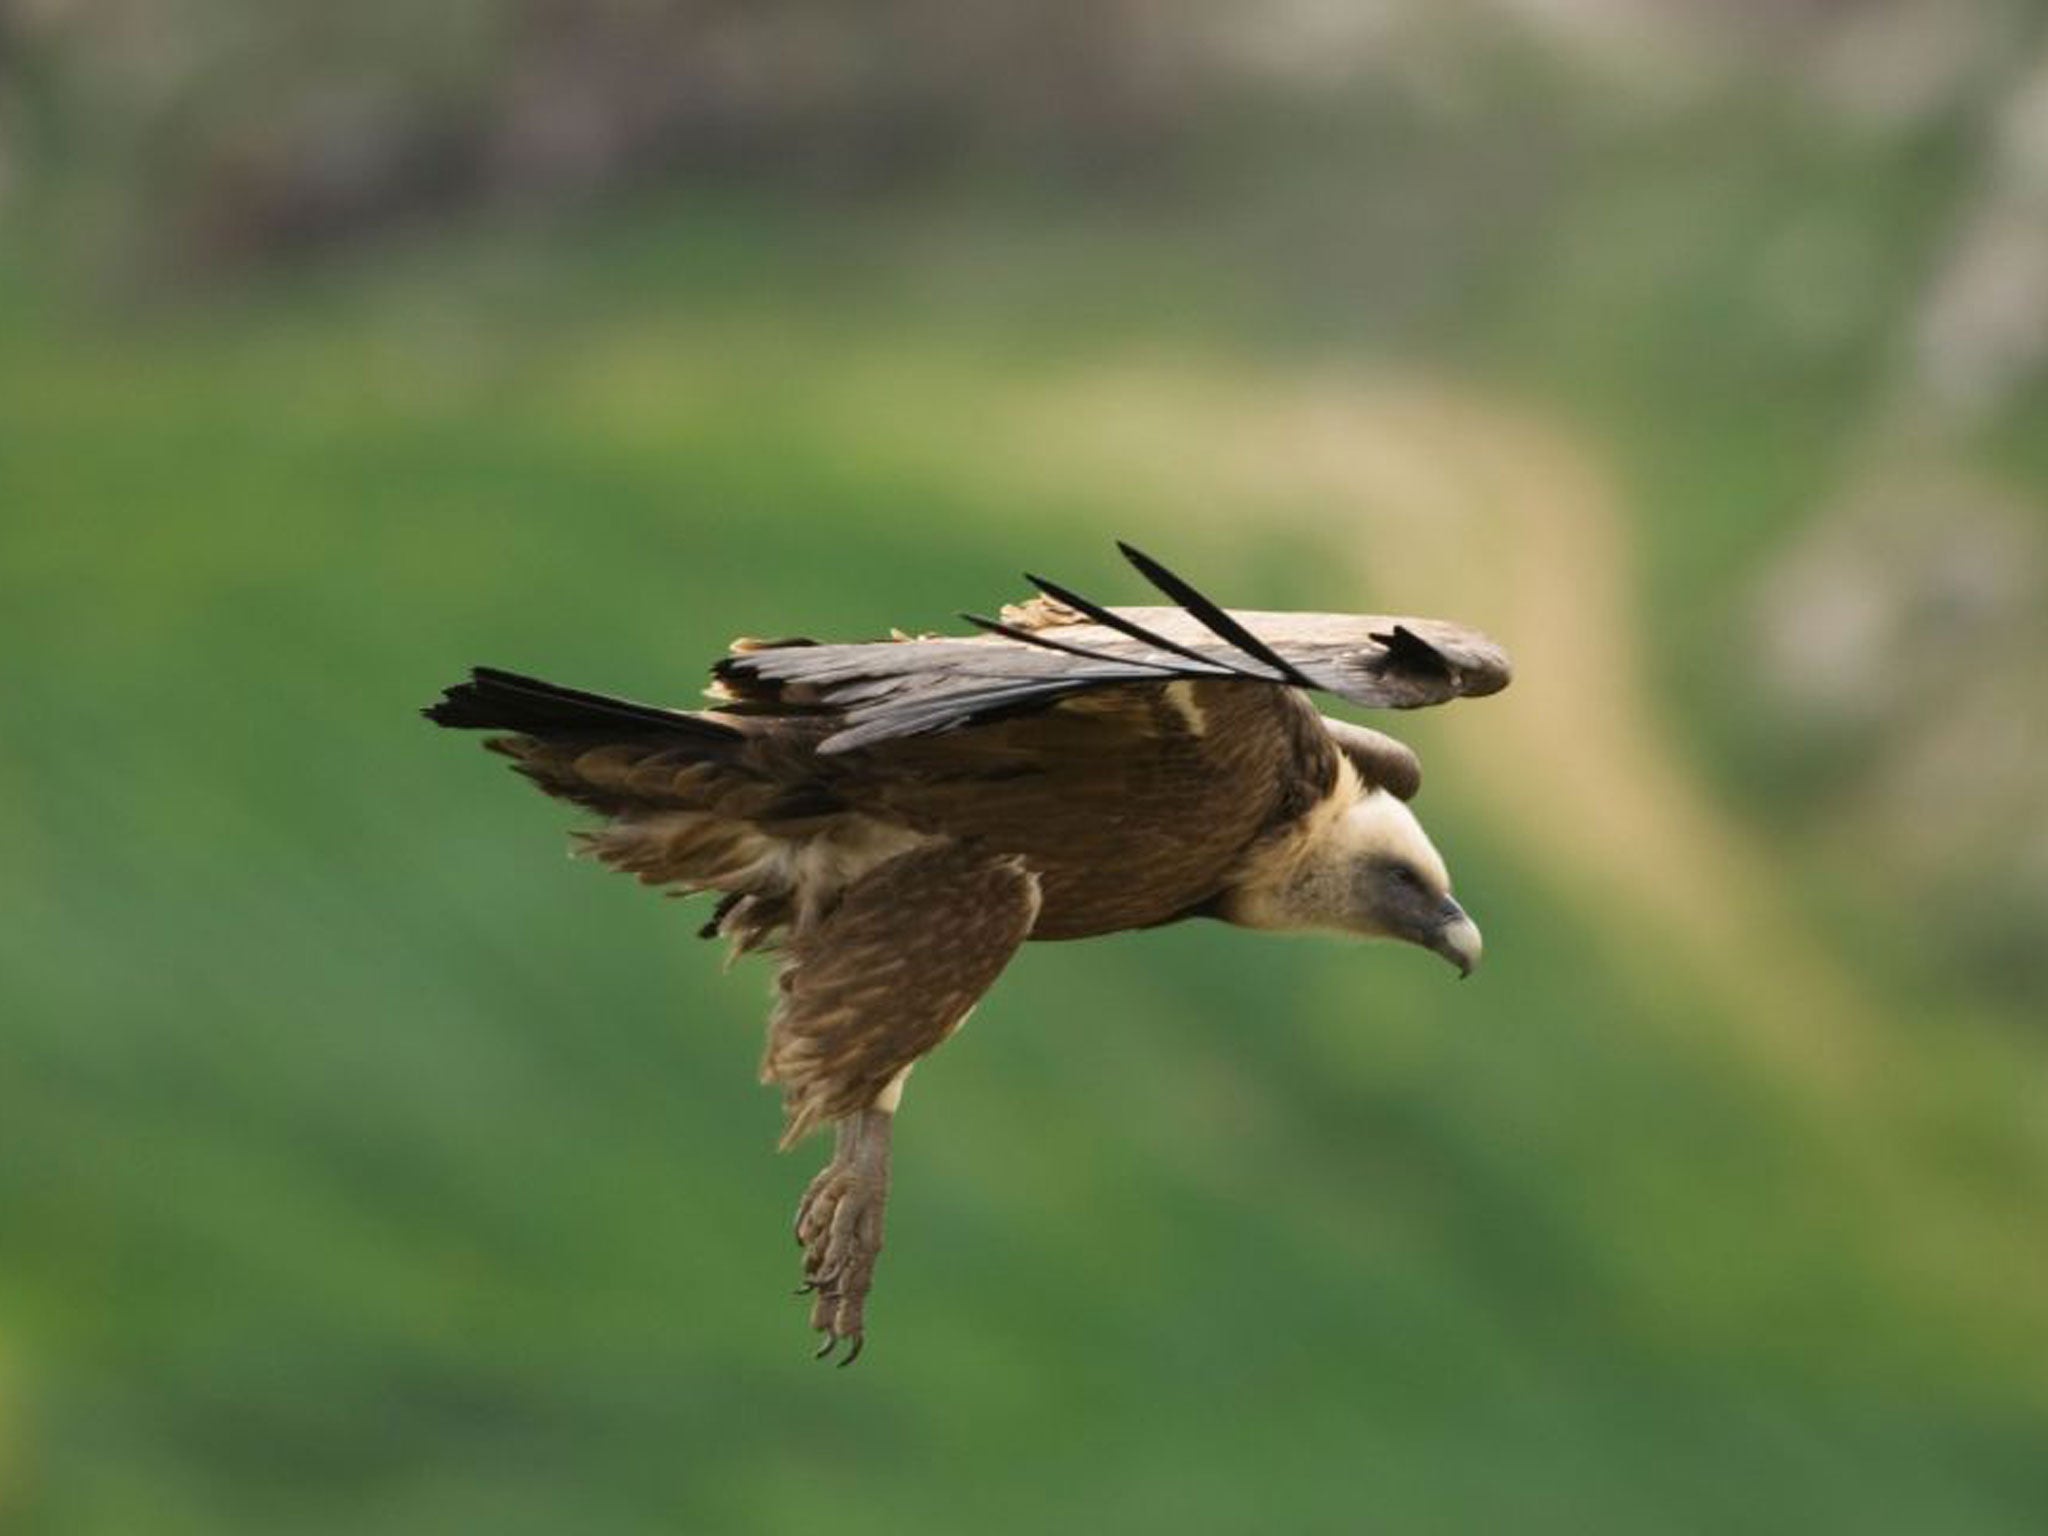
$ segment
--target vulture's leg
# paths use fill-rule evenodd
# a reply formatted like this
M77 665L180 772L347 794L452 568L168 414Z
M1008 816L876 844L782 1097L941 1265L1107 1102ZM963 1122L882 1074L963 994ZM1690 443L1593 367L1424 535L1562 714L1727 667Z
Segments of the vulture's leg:
M909 1070L956 1029L1030 932L1040 905L1038 879L1018 856L936 841L898 854L851 882L822 916L800 920L788 943L762 1069L763 1079L784 1088L785 1147L829 1122L838 1137L833 1159L807 1190L797 1215L796 1236L804 1252L804 1289L814 1294L811 1326L825 1335L821 1356L846 1343L849 1362L862 1347L864 1306L881 1246L892 1122Z
M826 1336L818 1356L828 1356L842 1341L851 1345L839 1364L851 1364L864 1347L863 1310L882 1245L893 1112L873 1106L837 1121L834 1156L809 1186L799 1206L795 1237L804 1250L804 1290L815 1294L810 1326Z

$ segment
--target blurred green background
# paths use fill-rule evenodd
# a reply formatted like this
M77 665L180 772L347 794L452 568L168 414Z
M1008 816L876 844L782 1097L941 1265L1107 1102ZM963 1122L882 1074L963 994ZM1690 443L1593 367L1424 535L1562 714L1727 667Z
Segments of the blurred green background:
M1433 0L829 5L491 0L439 6L44 1L0 10L0 1519L28 1532L2040 1532L2048 1518L2048 41L2035 7L1946 0ZM909 1095L871 1349L854 1372L811 1365L786 1218L823 1148L776 1157L777 1103L752 1081L769 976L690 940L698 915L561 856L566 815L412 712L473 661L679 702L732 634L876 635L1017 597L1028 566L1115 601L1141 598L1109 540L1136 539L1237 605L1435 612L1497 633L1521 667L1508 695L1397 723L1430 765L1421 808L1489 939L1488 968L1462 988L1429 956L1196 927L1029 951Z

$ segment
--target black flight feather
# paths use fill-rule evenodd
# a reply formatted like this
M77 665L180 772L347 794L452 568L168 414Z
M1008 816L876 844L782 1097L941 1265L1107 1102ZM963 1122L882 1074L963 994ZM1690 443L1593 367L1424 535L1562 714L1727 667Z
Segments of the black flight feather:
M1025 579L1045 595L1083 614L1093 621L1161 651L1180 656L1202 668L1210 675L1230 675L1266 682L1278 681L1274 676L1209 656L1161 636L1117 613L1094 603L1046 579L1027 573Z
M1312 688L1318 685L1221 607L1157 561L1120 539L1117 546L1128 562L1156 588L1177 603L1208 630L1249 657L1275 669L1283 679L1299 687Z
M964 621L982 630L1037 647L1119 667L1136 666L1177 674L1186 670L1180 665L1100 652L971 613L959 615Z
M1403 625L1396 624L1390 632L1373 633L1368 637L1387 649L1381 664L1397 667L1405 671L1415 671L1449 678L1455 676L1456 670L1446 656L1436 647Z

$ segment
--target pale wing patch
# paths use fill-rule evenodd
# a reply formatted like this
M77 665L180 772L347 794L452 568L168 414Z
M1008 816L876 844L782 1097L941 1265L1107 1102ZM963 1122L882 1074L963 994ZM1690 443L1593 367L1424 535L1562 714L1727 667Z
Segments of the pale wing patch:
M1180 716L1190 735L1200 737L1206 733L1208 725L1207 713L1197 699L1195 684L1191 681L1181 680L1169 684L1164 691L1164 697L1172 709Z

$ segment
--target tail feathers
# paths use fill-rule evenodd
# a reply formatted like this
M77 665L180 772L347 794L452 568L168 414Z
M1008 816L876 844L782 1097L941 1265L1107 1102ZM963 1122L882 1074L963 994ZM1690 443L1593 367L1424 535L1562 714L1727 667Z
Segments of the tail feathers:
M703 715L661 708L569 688L498 669L474 667L469 681L447 688L440 700L422 710L424 717L444 727L503 730L534 736L652 734L686 737L705 743L728 743L742 740L740 731Z

